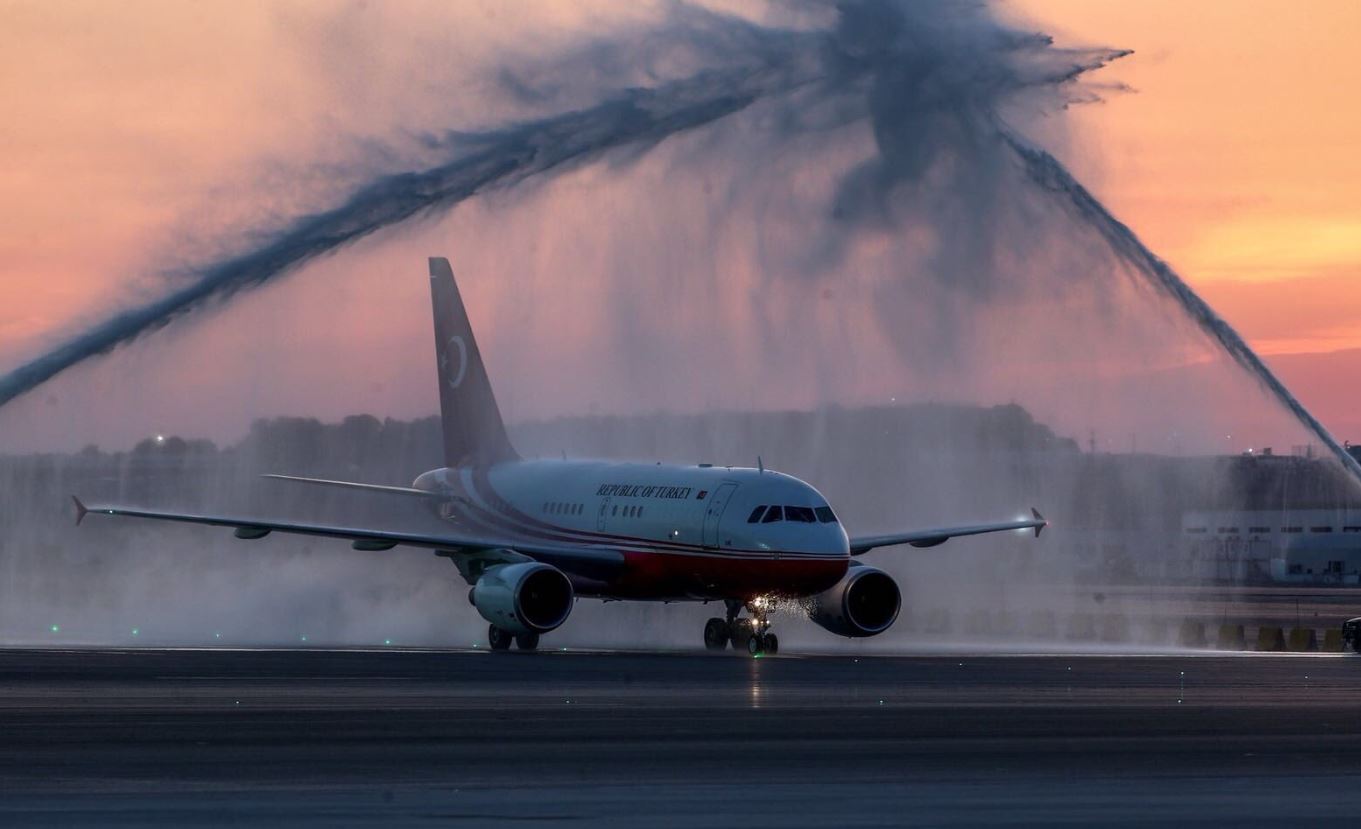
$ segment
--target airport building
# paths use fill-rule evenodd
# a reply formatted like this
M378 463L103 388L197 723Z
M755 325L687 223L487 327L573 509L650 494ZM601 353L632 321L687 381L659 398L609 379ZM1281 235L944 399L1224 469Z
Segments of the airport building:
M1270 581L1329 584L1361 584L1361 512L1337 510L1256 510L1252 511L1189 511L1183 514L1182 533L1185 548L1202 578L1230 582Z
M1264 509L1260 497L1245 509L1188 510L1182 514L1181 547L1196 574L1203 579L1238 583L1259 581L1330 585L1361 585L1361 509L1340 504L1323 508ZM1269 452L1252 460L1260 470L1277 470L1270 477L1278 477L1287 460L1280 456L1272 457ZM1266 488L1272 498L1279 497L1286 503L1299 503L1285 490ZM1361 447L1347 446L1348 453L1361 462ZM1294 457L1312 457L1313 452L1293 452Z

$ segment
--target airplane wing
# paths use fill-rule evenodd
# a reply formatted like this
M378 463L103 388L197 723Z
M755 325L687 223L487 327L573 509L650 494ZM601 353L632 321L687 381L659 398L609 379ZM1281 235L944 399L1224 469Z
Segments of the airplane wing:
M295 476L279 474L264 474L259 477L275 480L309 484L319 486L359 491L375 492L417 497L438 500L447 500L449 496L436 492L410 487L373 484Z
M1036 538L1048 523L1038 511L1032 508L1033 519L1008 522L947 528L928 529L901 533L872 536L854 537L850 538L850 551L852 555L860 555L875 548L905 544L921 548L937 546L954 537L1018 530L1033 529Z
M554 565L578 574L593 577L623 565L623 556L619 551L606 547L562 545L549 545L521 540L468 535L436 535L251 518L162 511L112 505L85 505L77 496L71 496L76 508L76 521L78 525L90 514L130 517L234 528L236 537L245 540L261 539L273 532L324 537L348 540L354 549L364 551L385 551L399 545L433 549L442 555L461 556L484 556L493 551L502 550Z

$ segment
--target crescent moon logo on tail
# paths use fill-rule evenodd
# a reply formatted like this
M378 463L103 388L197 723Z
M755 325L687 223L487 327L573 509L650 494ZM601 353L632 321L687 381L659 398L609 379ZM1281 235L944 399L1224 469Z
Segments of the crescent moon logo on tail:
M458 354L457 371L447 381L450 389L458 389L465 377L467 368L468 357L465 342L461 336L456 335L451 337L446 345L444 358L446 373L448 372L450 351L456 347Z

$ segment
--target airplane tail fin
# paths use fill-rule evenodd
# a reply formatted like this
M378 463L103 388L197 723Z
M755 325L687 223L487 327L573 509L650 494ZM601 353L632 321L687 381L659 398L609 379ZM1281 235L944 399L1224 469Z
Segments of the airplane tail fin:
M445 466L487 465L519 458L510 442L448 260L441 257L430 257L429 263L440 396Z

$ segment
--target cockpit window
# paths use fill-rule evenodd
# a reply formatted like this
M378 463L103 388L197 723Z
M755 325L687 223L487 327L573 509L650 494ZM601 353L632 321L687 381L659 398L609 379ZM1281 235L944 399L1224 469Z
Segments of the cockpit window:
M820 523L836 523L837 519L832 509L828 506L815 507L815 512Z
M770 523L777 522L782 520L782 510L780 506L776 505L777 506L770 506L763 519L762 518L762 523Z
M809 507L791 506L785 505L784 510L786 520L795 522L808 523L816 523L816 517L813 509Z
M766 509L766 505L760 505L754 509L747 520L747 523L758 523Z

